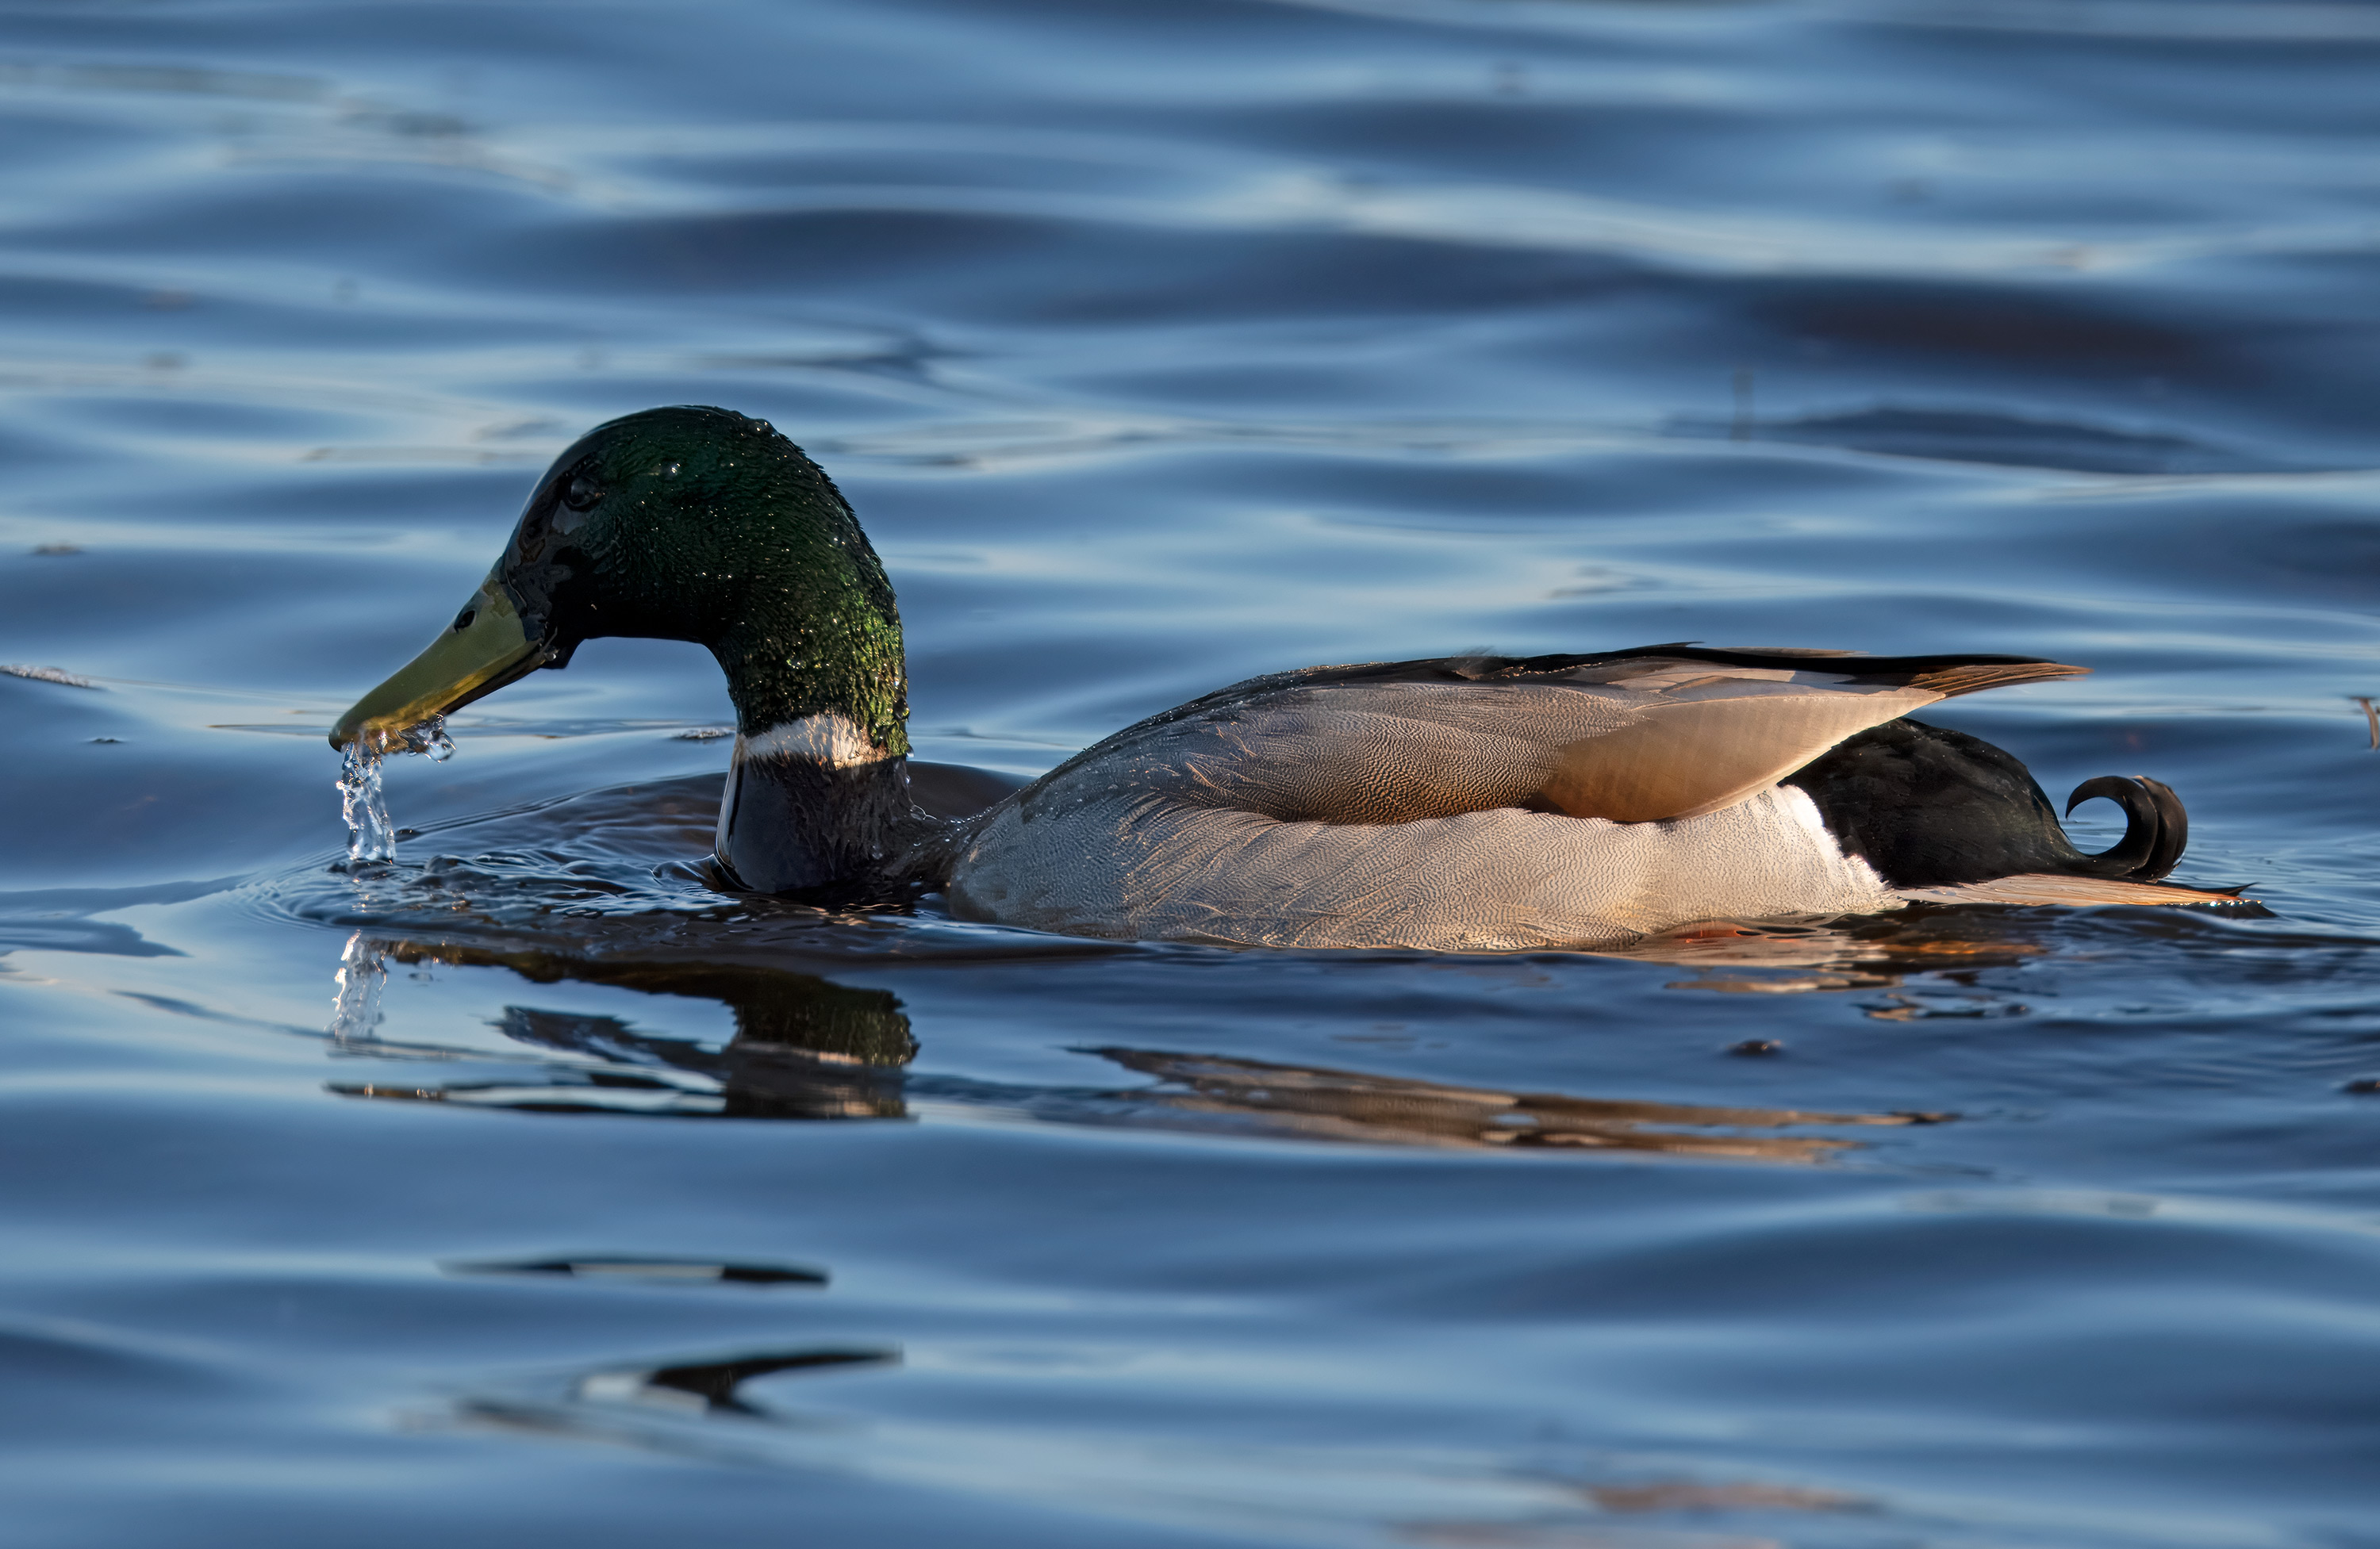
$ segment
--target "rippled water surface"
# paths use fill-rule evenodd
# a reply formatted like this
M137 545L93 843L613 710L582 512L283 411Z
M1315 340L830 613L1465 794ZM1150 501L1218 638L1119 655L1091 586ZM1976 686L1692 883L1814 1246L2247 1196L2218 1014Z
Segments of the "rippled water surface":
M1612 5L1549 0L896 0L607 6L228 3L0 6L0 1466L12 1544L1378 1544L1621 1549L1934 1544L2313 1546L2380 1543L2380 1067L2379 758L2357 697L2379 695L2380 7L2341 0L1893 0ZM1930 717L2010 747L2056 793L2107 772L2168 780L2193 815L2180 881L2253 884L2270 915L1958 909L1659 940L1629 956L1425 957L1135 949L916 918L837 917L712 892L700 871L726 752L724 687L696 647L610 640L454 718L456 757L391 762L397 865L345 876L329 721L453 614L552 453L600 418L674 401L767 416L833 471L886 555L909 628L917 743L956 806L1149 712L1250 673L1320 660L1705 642L2053 655L2096 674L1958 701Z

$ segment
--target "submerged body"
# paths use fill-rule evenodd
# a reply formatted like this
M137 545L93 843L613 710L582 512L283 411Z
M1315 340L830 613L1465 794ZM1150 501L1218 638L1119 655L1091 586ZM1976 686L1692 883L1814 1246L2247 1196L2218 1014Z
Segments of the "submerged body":
M1918 900L2055 902L2223 902L2228 896L2157 885L2182 849L2180 805L2155 781L2093 781L2076 793L2119 799L2130 817L2126 839L2102 856L2077 852L2022 765L1985 743L1902 719L1954 694L2075 674L2081 668L2014 657L1867 658L1829 651L1723 651L1677 644L1572 657L1459 659L1311 669L1249 681L1127 728L986 810L953 823L929 818L907 799L905 680L892 591L853 514L820 470L766 424L716 409L665 409L613 421L565 453L540 482L494 572L441 639L343 717L333 742L379 746L605 634L692 639L710 647L727 673L740 727L716 839L719 865L740 887L844 904L892 902L942 889L958 917L1086 936L1276 946L1492 950L1609 945L1699 920L1874 913Z

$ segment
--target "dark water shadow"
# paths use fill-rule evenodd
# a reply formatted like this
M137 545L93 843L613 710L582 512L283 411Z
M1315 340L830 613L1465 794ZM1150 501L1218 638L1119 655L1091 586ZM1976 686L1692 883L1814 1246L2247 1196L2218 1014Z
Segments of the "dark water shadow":
M831 1278L825 1270L783 1265L628 1254L590 1254L576 1256L512 1260L451 1261L438 1266L448 1276L566 1279L679 1287L706 1284L771 1287L790 1286L824 1287Z
M567 1378L559 1393L468 1397L458 1401L445 1418L445 1423L555 1439L610 1442L670 1454L727 1461L763 1461L740 1456L733 1437L709 1429L677 1432L671 1422L726 1420L800 1432L823 1423L796 1410L760 1403L743 1393L745 1385L765 1377L899 1366L903 1353L896 1348L828 1346L764 1350L712 1361L599 1368Z
M899 1350L880 1348L807 1348L751 1354L716 1361L606 1370L583 1375L575 1385L574 1398L626 1401L675 1410L767 1419L774 1412L741 1395L744 1384L778 1374L864 1366L886 1366L899 1363Z
M1463 1148L1604 1149L1791 1162L1815 1161L1858 1143L1829 1137L1765 1135L1742 1132L1817 1126L1901 1126L1948 1121L1954 1115L1927 1113L1858 1114L1585 1098L1553 1093L1515 1092L1215 1056L1105 1047L1087 1050L1157 1080L1160 1087L1134 1095L1162 1105L1164 1117L1184 1121L1201 1117L1315 1140Z
M1193 1052L1114 1047L1078 1048L1145 1079L1148 1085L1027 1086L913 1071L920 1047L899 1000L888 991L844 986L808 974L756 966L576 959L543 950L393 940L376 950L399 963L506 968L534 985L574 981L715 1001L730 1009L736 1032L723 1047L643 1032L620 1016L508 1005L493 1025L509 1042L545 1057L532 1074L433 1082L376 1080L331 1083L340 1096L560 1114L800 1120L914 1119L919 1103L949 1103L1039 1121L1404 1147L1624 1151L1800 1163L1819 1161L1859 1142L1807 1131L1925 1125L1953 1117L1936 1113L1845 1113L1602 1099L1560 1093L1507 1090ZM463 1056L432 1046L347 1043L351 1052L408 1060Z

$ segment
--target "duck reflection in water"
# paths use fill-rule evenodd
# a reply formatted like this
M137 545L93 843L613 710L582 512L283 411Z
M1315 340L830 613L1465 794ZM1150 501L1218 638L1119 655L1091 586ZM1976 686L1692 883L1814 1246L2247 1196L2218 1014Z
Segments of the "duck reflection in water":
M680 1116L779 1119L907 1118L902 1073L919 1047L895 997L886 991L848 987L795 972L706 964L577 959L547 951L397 942L375 943L377 954L403 962L504 967L539 985L569 979L648 993L713 999L731 1009L737 1031L724 1047L641 1033L618 1017L507 1005L494 1025L508 1040L562 1057L540 1083L459 1083L436 1087L342 1083L333 1089L351 1096L452 1102L546 1112L641 1112ZM413 1045L404 1054L429 1052Z
M395 940L378 947L396 962L506 968L537 984L573 981L716 1000L732 1010L736 1033L723 1047L643 1033L617 1016L508 1005L494 1025L507 1038L553 1056L534 1079L441 1083L336 1083L332 1090L357 1098L442 1102L541 1112L800 1119L916 1118L920 1105L957 1105L1053 1122L1131 1126L1400 1146L1615 1150L1812 1163L1859 1144L1835 1135L1767 1131L1903 1126L1940 1121L1946 1115L1843 1113L1630 1101L1487 1088L1206 1054L1111 1047L1079 1049L1154 1082L1145 1086L1029 1087L910 1071L919 1046L895 996L784 970L715 964L596 961L542 950ZM418 1046L379 1046L391 1054L419 1056L441 1052Z

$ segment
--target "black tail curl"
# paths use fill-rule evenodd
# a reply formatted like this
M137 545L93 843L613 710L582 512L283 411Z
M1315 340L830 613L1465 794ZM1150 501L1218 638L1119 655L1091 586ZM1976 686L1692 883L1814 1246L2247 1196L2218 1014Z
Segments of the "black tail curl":
M2123 807L2128 822L2123 838L2097 855L2077 850L2063 829L2058 810L2018 758L1972 735L1904 719L1859 732L1784 781L1810 795L1827 827L1847 853L1865 860L1894 888L1936 888L2039 873L2148 883L2166 877L2183 855L2189 828L2183 807L2172 790L2155 780L2109 776L2084 781L2070 797L2067 811L2092 798L2109 798Z
M2106 851L2084 856L2093 875L2142 881L2162 879L2173 870L2186 849L2189 824L2184 807L2169 786L2148 777L2100 776L2078 784L2064 806L2068 817L2083 802L2097 798L2110 799L2125 810L2127 824L2123 837Z

